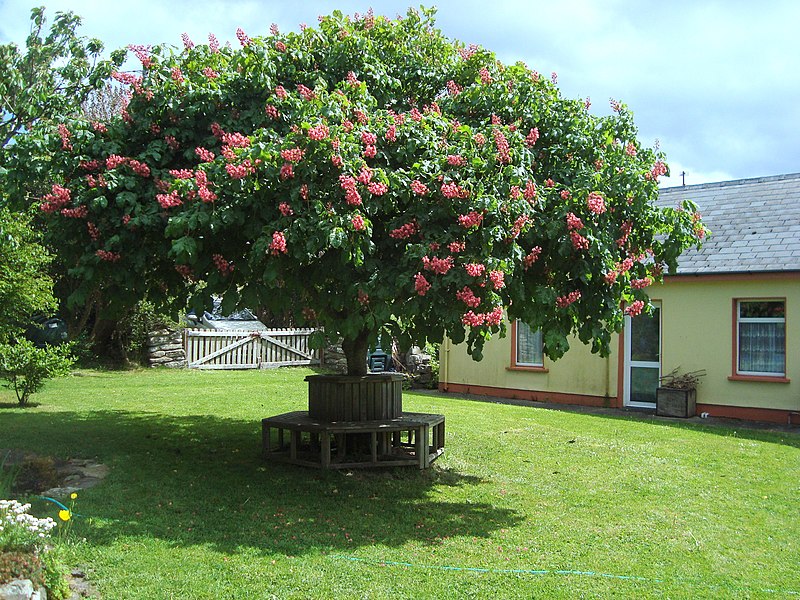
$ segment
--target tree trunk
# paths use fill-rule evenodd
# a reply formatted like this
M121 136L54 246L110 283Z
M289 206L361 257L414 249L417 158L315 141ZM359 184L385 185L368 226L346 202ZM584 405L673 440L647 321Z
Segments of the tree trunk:
M344 339L342 342L342 347L347 363L347 375L352 376L364 376L368 373L367 366L367 358L369 331L363 330L353 339Z

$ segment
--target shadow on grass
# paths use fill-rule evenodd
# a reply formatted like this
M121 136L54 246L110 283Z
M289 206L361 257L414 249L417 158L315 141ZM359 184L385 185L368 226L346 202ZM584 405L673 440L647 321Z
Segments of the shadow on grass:
M0 429L9 433L2 445L63 458L97 458L108 465L112 472L102 484L80 494L75 511L89 519L76 519L76 532L96 545L117 543L121 539L152 538L177 546L208 545L223 553L253 551L291 556L312 552L342 551L377 544L395 547L411 542L432 546L451 536L487 537L496 530L513 527L524 517L513 511L468 498L482 480L438 467L429 470L399 469L376 471L329 472L264 462L260 455L260 423L206 416L166 416L158 414L113 411L40 413L26 411L1 416Z

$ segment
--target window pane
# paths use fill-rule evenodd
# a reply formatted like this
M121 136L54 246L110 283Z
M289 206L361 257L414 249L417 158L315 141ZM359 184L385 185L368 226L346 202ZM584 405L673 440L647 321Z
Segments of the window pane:
M632 367L630 375L631 382L630 401L640 403L656 403L656 391L659 384L659 369L650 367Z
M517 345L516 364L542 366L543 364L542 339L542 334L541 330L532 331L528 325L521 321L517 321Z
M769 322L764 323L752 322L739 323L739 372L771 373L780 374L785 373L785 324Z
M784 302L780 301L763 301L759 302L739 302L740 312L740 317L745 318L785 318Z
M659 362L660 346L660 329L659 316L660 312L657 307L653 312L652 316L644 314L631 318L631 360L636 361L655 362Z

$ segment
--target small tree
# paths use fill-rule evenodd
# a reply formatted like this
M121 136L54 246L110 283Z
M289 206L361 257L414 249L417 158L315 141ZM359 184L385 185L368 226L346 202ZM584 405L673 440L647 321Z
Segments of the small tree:
M52 152L52 189L40 202L64 259L81 282L71 301L81 303L98 287L121 305L145 296L154 301L188 289L197 308L207 306L212 293L222 295L225 312L237 306L265 306L275 313L292 312L296 321L322 323L325 336L342 336L350 375L365 373L367 347L381 331L420 344L448 336L480 360L484 341L505 330L503 311L544 330L544 352L553 359L563 355L574 332L596 352L608 353L611 332L621 329L624 315L648 310L645 288L675 266L678 255L706 233L692 206L656 209L657 177L667 171L661 154L638 143L630 111L615 102L612 116L594 117L583 102L562 98L553 82L522 64L502 65L490 51L448 40L434 27L433 11L412 12L394 21L371 14L349 18L337 12L320 20L319 28L253 38L238 30L241 48L221 47L211 35L208 45L195 45L185 36L183 49L130 47L143 64L141 74L115 73L114 78L130 86L132 98L120 117L107 124L66 120L49 139Z
M5 386L14 390L20 407L28 404L31 395L39 391L47 380L56 377L68 375L74 360L70 355L70 348L67 344L42 348L37 348L29 340L21 339L10 345L0 345L0 377L8 382Z

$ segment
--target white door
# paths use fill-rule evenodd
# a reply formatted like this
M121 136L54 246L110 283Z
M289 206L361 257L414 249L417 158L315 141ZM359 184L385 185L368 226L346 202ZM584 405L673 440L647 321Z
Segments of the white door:
M656 306L652 315L642 314L633 318L625 317L625 338L624 405L632 407L655 408L656 404L656 392L661 374L661 330L660 307Z

